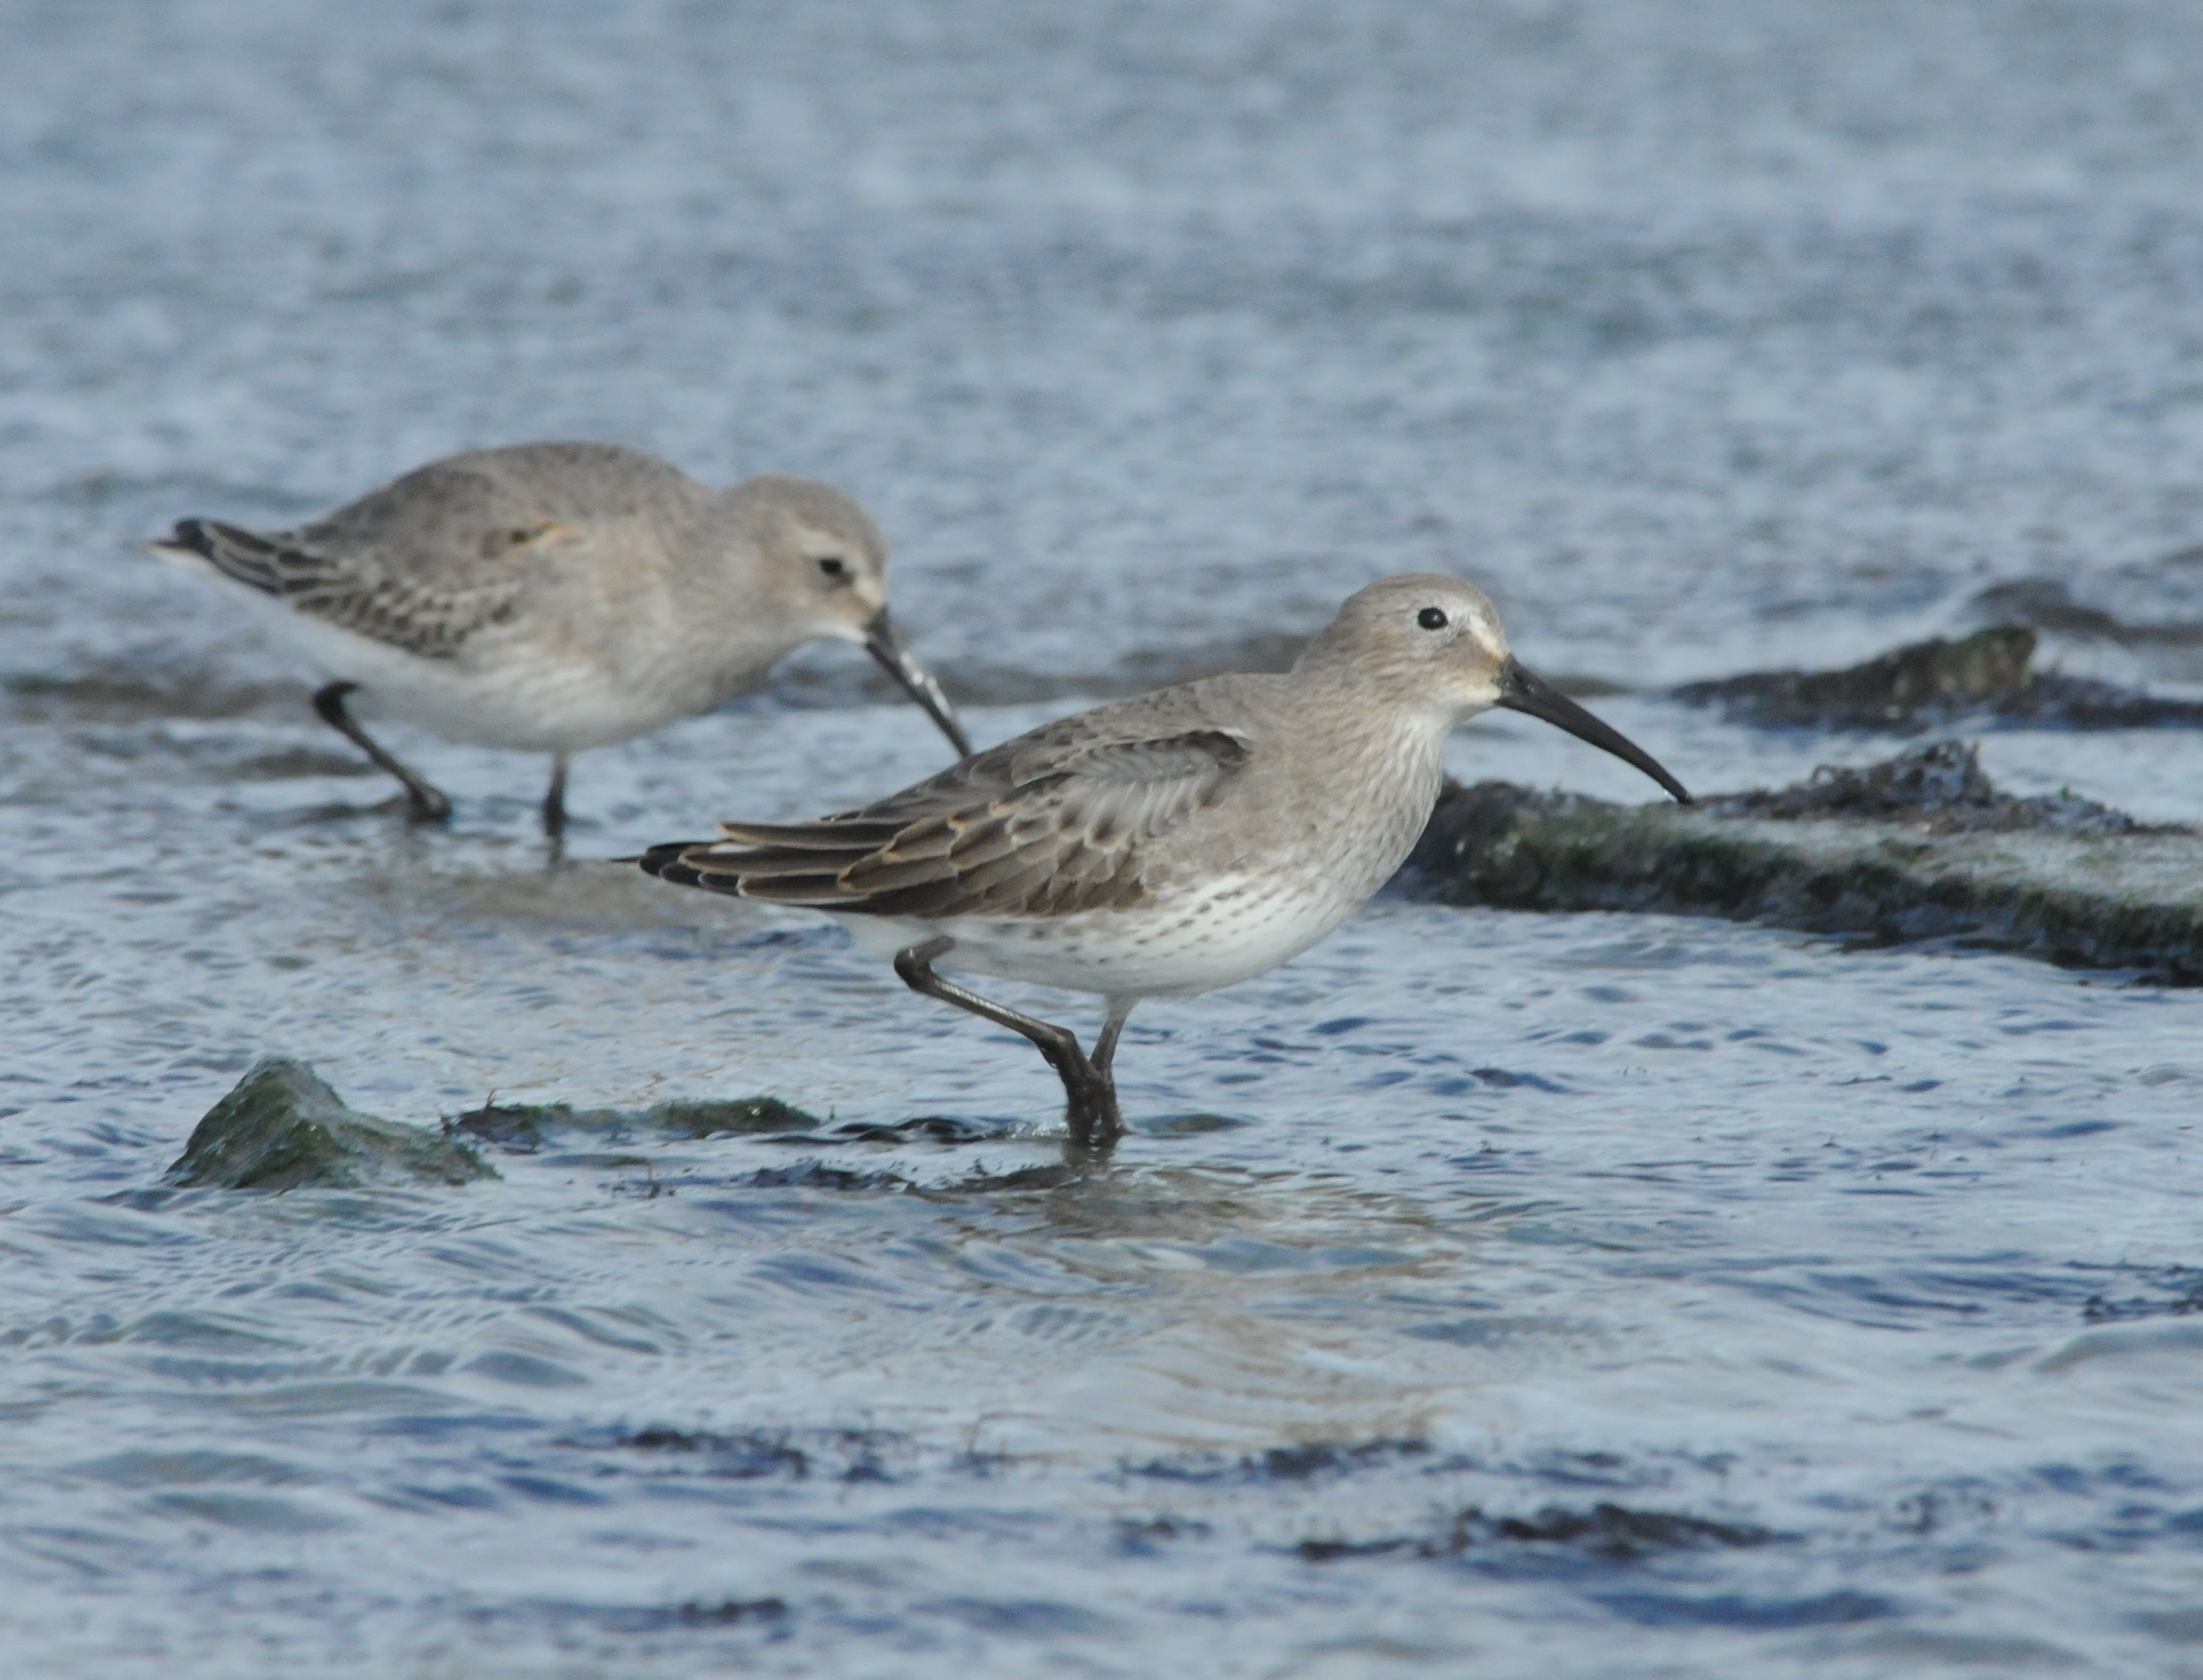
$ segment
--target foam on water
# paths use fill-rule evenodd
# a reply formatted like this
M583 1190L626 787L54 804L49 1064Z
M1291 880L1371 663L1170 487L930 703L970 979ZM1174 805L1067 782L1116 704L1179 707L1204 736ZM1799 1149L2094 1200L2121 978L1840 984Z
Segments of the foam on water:
M540 763L393 735L461 804L452 833L404 833L257 633L130 546L186 513L280 524L452 448L546 435L603 436L662 451L706 476L812 472L863 495L897 543L899 611L930 661L994 672L974 734L996 739L1096 688L1314 625L1371 573L1436 564L1491 587L1533 667L1639 689L1757 666L1840 663L1975 620L1984 589L2051 577L2141 637L2069 613L2051 657L2127 681L2193 681L2203 413L2197 18L2177 6L1030 7L391 6L343 15L210 4L79 6L24 18L0 106L4 569L0 1113L0 1641L33 1674L1231 1674L2165 1671L2193 1648L2203 1490L2196 1137L2203 1001L1976 951L1864 950L1711 922L1503 915L1385 901L1306 958L1233 992L1135 1015L1120 1069L1137 1134L1099 1178L1053 1176L1054 1083L1025 1044L918 999L814 920L670 890L600 862L546 871L531 830ZM361 1109L422 1124L499 1099L612 1106L771 1093L831 1120L816 1138L557 1138L469 1188L239 1194L158 1188L196 1119L262 1054L303 1057ZM805 655L796 701L760 699L576 765L579 857L862 799L937 767L940 743L913 709L857 704L847 649ZM2203 819L2186 735L1993 734L1983 763L2012 792L2073 790L2161 821ZM1638 692L1597 704L1697 788L1781 781L1889 743L1748 731ZM1491 718L1456 741L1455 770L1639 798L1634 774L1523 719Z

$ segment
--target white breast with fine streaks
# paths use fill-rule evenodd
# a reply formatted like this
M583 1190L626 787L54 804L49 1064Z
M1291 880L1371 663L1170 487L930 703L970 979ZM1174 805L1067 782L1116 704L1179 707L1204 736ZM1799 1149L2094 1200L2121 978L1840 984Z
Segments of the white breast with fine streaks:
M1234 874L1215 876L1196 890L1132 908L1092 911L1061 917L959 917L932 923L913 918L860 915L836 917L863 948L884 957L945 934L957 943L935 966L1103 994L1149 997L1196 994L1249 979L1304 951L1352 916L1361 900L1312 881L1292 883L1274 875Z

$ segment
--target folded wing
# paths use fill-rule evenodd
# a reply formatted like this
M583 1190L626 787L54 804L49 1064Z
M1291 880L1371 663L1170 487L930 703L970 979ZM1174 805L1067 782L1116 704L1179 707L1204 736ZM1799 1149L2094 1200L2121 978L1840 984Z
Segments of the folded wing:
M486 473L449 463L426 467L304 530L265 535L212 520L186 518L157 549L201 560L227 578L284 600L296 610L416 655L430 658L455 657L470 637L511 616L529 581L531 566L548 548L585 534L578 524L549 517L527 497Z
M1144 739L1084 740L1056 725L998 747L877 804L802 825L724 824L725 840L654 846L641 860L645 869L671 881L759 899L833 911L935 919L966 916L1058 915L1139 903L1155 840L1226 793L1249 756L1245 739L1216 728Z

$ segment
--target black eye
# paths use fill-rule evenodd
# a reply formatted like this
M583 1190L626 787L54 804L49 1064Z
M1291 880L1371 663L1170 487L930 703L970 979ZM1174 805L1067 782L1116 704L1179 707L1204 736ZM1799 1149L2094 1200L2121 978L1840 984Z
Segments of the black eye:
M836 557L825 557L818 559L818 565L822 574L830 579L842 579L848 574L845 560Z
M1419 614L1417 621L1420 626L1426 630L1435 631L1446 628L1449 622L1448 616L1444 611L1434 606L1423 608Z

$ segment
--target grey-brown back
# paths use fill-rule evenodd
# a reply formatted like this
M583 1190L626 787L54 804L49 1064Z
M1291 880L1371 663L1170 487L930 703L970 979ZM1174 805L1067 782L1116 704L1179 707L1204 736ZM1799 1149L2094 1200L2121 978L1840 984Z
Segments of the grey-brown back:
M353 633L423 657L453 658L474 635L511 619L530 592L613 556L636 583L679 568L712 492L677 469L640 451L594 443L545 443L466 452L426 465L304 528L265 535L209 520L180 521L169 545L199 555L233 579L283 598L294 609Z
M486 587L511 572L528 550L555 526L582 531L618 521L670 539L695 521L712 494L705 486L662 459L624 446L582 442L534 444L465 452L422 467L288 536L294 545L340 563L371 563L393 581L464 588Z
M1314 716L1323 697L1294 677L1234 675L1157 692L1049 723L874 804L803 825L726 823L724 840L653 847L642 866L669 880L758 899L835 911L934 919L966 916L1062 916L1090 910L1134 908L1181 879L1227 870L1281 844L1308 843L1320 868L1333 849L1370 843L1403 854L1436 793L1438 740L1432 740L1428 764L1405 764L1379 718L1367 742ZM1397 822L1367 803L1389 798L1403 807Z

